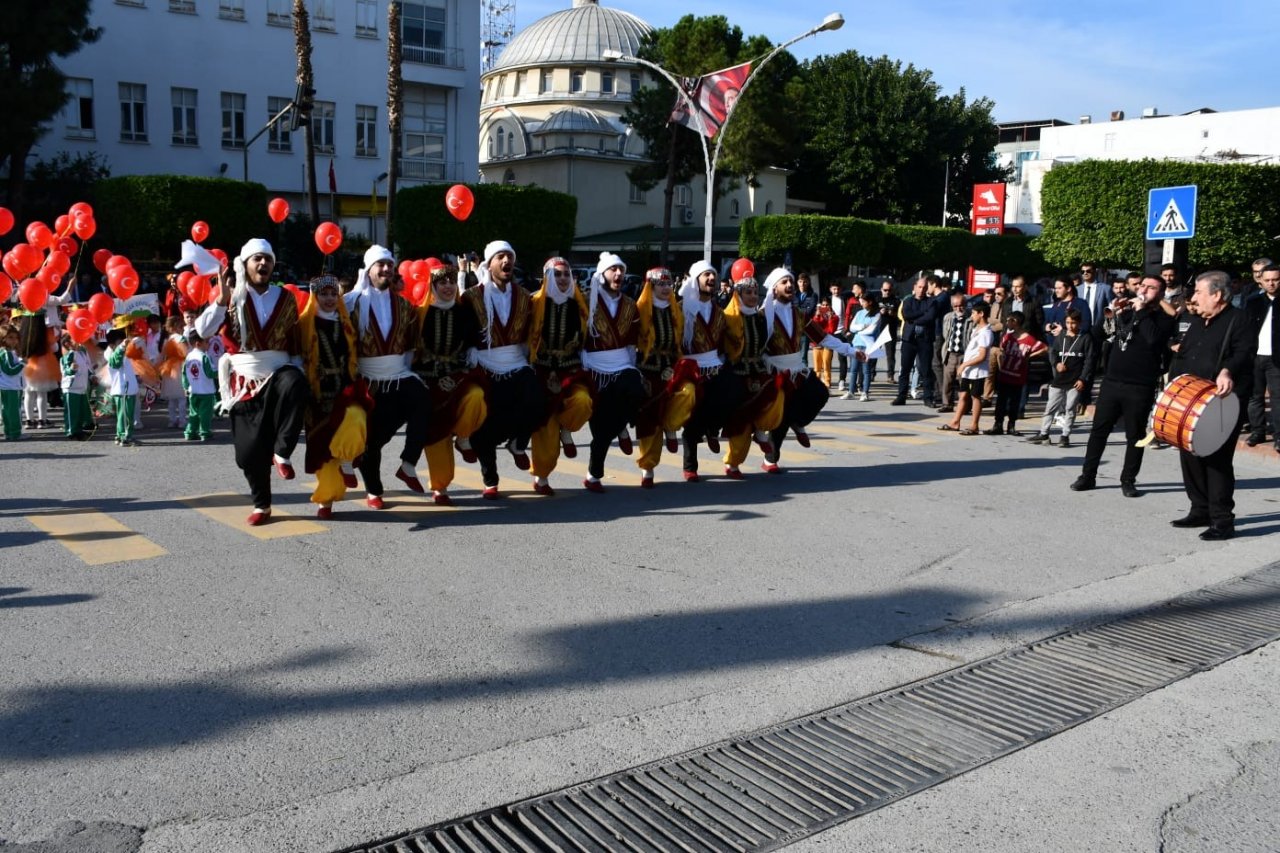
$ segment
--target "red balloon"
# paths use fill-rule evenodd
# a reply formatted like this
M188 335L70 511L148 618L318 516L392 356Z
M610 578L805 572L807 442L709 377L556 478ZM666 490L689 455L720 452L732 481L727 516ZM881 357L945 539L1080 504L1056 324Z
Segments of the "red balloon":
M341 230L334 222L323 222L316 228L314 237L317 246L323 254L329 255L341 246L343 238Z
M208 224L202 220L194 222L191 228L191 237L197 243L202 243L209 235L210 230Z
M209 301L210 291L210 285L209 281L206 277L193 275L187 282L186 287L181 291L186 295L189 300L197 306L203 306Z
M72 219L68 214L62 214L56 218L53 230L56 236L65 236L71 231Z
M100 272L105 274L107 270L107 263L113 255L109 249L103 248L95 251L92 257L92 261L95 268Z
M60 251L55 250L50 252L44 264L44 268L50 268L60 274L64 274L70 270L70 259L68 255Z
M414 281L405 289L406 298L414 305L420 307L425 303L430 287L429 281Z
M94 219L91 215L78 215L74 218L73 229L77 237L83 240L89 240L96 232L96 223Z
M731 268L731 281L738 282L746 278L753 277L755 272L754 264L751 260L744 258L739 258L733 264Z
M26 310L33 313L45 307L48 298L48 291L43 283L35 279L27 279L20 284L18 288L19 301Z
M29 224L26 229L27 242L38 249L44 249L48 248L53 239L53 235L48 226L41 222L37 221Z
M75 309L68 316L66 327L68 333L74 342L78 344L84 344L94 336L98 324L88 310L82 309Z
M12 212L6 208L0 206L0 236L8 233L12 228L15 221Z
M7 275L16 281L23 278L17 257L11 251L5 253L0 263Z
M444 267L445 263L440 259L433 257L428 257L425 261L430 271L434 271L436 269Z
M108 273L108 284L113 293L122 300L128 300L136 293L139 283L138 274L131 267L122 265L110 269Z
M410 272L410 280L415 283L422 282L429 282L430 278L431 270L430 266L423 260L412 261Z
M0 304L8 301L13 292L13 281L6 275L0 274Z
M409 282L411 279L411 272L413 261L409 260L402 260L397 269L400 278L404 281Z
M69 257L76 254L79 250L79 246L73 237L57 237L52 245L53 250L64 254Z
M55 292L62 282L63 274L47 266L37 272L34 278L42 284L49 293Z
M472 212L474 205L474 195L468 187L462 184L458 184L451 187L447 192L445 197L446 207L450 214L460 221L466 220Z
M210 250L210 254L214 256L220 263L221 267L225 269L228 265L228 256L222 249L214 249Z
M85 202L82 201L72 204L67 213L73 217L80 215L92 218L94 214L93 208Z
M32 245L25 243L18 243L10 251L20 272L14 279L24 278L30 275L40 268L44 260L42 252Z
M87 310L92 317L99 325L108 322L114 314L114 303L112 299L104 293L96 293L88 299Z
M268 213L270 218L273 222L278 224L284 221L288 217L290 210L288 202L284 198L276 197L271 200L268 205Z
M128 258L122 255L112 255L106 262L105 268L108 275L112 269L122 266L129 267L131 263Z

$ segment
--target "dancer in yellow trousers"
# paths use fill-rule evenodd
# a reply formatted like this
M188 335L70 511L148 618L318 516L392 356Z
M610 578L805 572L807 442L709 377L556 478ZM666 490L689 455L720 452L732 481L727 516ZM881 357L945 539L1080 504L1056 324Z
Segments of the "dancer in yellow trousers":
M724 431L728 438L728 449L723 459L727 476L731 479L742 479L741 466L747 457L753 437L767 456L774 451L768 435L781 424L785 401L780 391L778 379L764 359L769 339L764 316L759 309L760 299L758 286L754 278L746 278L735 284L735 294L724 312L731 326L726 343L726 354L732 364L732 374L740 384L744 400L729 419Z
M466 441L483 423L488 413L485 397L483 371L468 365L467 350L480 340L480 328L475 313L458 303L457 267L441 266L432 271L429 293L423 310L421 339L415 356L414 371L427 387L431 404L431 414L428 422L425 451L429 484L435 504L445 506L453 504L448 489L455 477L454 437Z
M327 519L333 516L333 504L345 496L347 489L357 485L352 462L363 453L367 434L367 415L372 403L365 385L357 376L355 329L341 298L339 282L333 275L314 278L310 284L310 297L299 315L299 329L305 369L311 390L311 400L305 415L306 434L305 471L316 475L318 481L310 500L318 506L317 518Z
M575 458L577 453L572 434L587 423L592 413L592 401L587 377L581 365L581 350L588 311L585 297L576 286L568 262L559 256L544 263L542 288L534 295L529 342L530 361L547 396L546 418L534 432L531 443L533 484L534 491L548 497L555 493L548 480L558 462L562 448L566 457Z
M673 297L673 278L669 269L653 268L646 273L645 285L637 303L640 315L640 335L638 345L638 364L644 383L646 396L637 413L635 421L640 452L636 461L641 471L641 488L654 487L654 471L660 462L664 443L668 452L679 451L677 435L689 419L696 402L697 364L681 359L685 317Z

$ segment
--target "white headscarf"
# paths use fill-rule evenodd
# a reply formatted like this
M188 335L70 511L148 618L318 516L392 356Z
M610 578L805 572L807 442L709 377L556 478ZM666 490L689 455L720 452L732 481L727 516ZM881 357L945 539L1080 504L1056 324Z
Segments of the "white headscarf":
M712 300L701 302L698 278L705 272L714 272L714 267L705 260L698 260L690 268L688 276L680 289L680 295L685 320L683 337L686 349L691 345L695 327L695 319L700 315L705 322L710 322Z
M513 260L516 256L514 248L508 242L501 240L494 240L487 244L484 251L484 261L476 276L482 288L483 300L486 312L487 324L484 334L484 341L488 347L492 348L491 335L491 330L497 310L496 300L499 296L489 270L490 261L499 253L505 251L511 253ZM505 297L504 305L509 306L515 296L509 291L516 285L512 282L508 284L508 292Z
M772 336L775 316L779 316L777 309L777 301L775 297L775 286L784 279L791 278L794 282L794 277L790 271L782 267L773 270L766 279L764 286L765 294L762 309L766 318L766 334ZM792 334L792 323L794 312L790 310L784 310L781 315L783 327L788 335ZM787 304L786 309L791 307Z
M619 255L605 251L600 253L596 273L592 276L589 303L589 310L587 324L591 335L598 336L594 326L594 316L597 305L603 295L603 273L614 266L620 266L625 273L627 266Z
M569 269L568 261L561 257L552 257L545 262L543 268L543 279L547 295L556 306L562 305L573 296L573 290L577 283L571 281L571 285L568 291L561 291L555 280L554 271L556 266L562 265Z

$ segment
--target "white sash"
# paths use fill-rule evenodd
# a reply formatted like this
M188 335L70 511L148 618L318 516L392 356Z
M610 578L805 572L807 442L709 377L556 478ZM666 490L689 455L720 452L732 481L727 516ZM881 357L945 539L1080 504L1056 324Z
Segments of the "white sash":
M406 378L414 375L407 365L406 353L379 356L362 356L357 359L357 369L362 376L373 381L389 381Z
M709 350L701 353L692 353L685 357L695 362L701 370L706 370L724 365L718 350Z
M635 367L635 347L628 346L614 349L595 351L582 350L581 355L583 366L594 373L605 374L616 374L626 369Z
M290 357L286 352L275 350L258 351L228 354L219 362L220 411L229 412L235 403L256 395L276 371L290 363Z
M523 344L513 344L495 347L471 348L468 352L468 363L477 364L496 377L504 376L528 366L527 352Z
M764 360L774 372L781 372L800 373L808 369L801 354L799 351L783 355L763 355Z

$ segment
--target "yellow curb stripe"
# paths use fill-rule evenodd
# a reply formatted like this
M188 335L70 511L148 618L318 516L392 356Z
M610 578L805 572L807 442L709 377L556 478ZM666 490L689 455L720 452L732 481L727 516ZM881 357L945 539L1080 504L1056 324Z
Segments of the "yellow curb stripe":
M907 445L921 445L933 443L933 439L917 436L909 436L895 435L835 425L828 423L823 423L812 432L810 436L830 433L847 437L869 439Z
M77 510L26 516L29 521L88 565L101 565L154 558L168 554L164 548L120 523L110 516L94 510Z
M246 496L234 493L216 493L205 495L175 498L216 522L260 540L269 540L325 532L329 529L325 526L310 520L296 517L276 507L271 508L272 517L268 523L255 527L247 524L247 518L252 509Z

